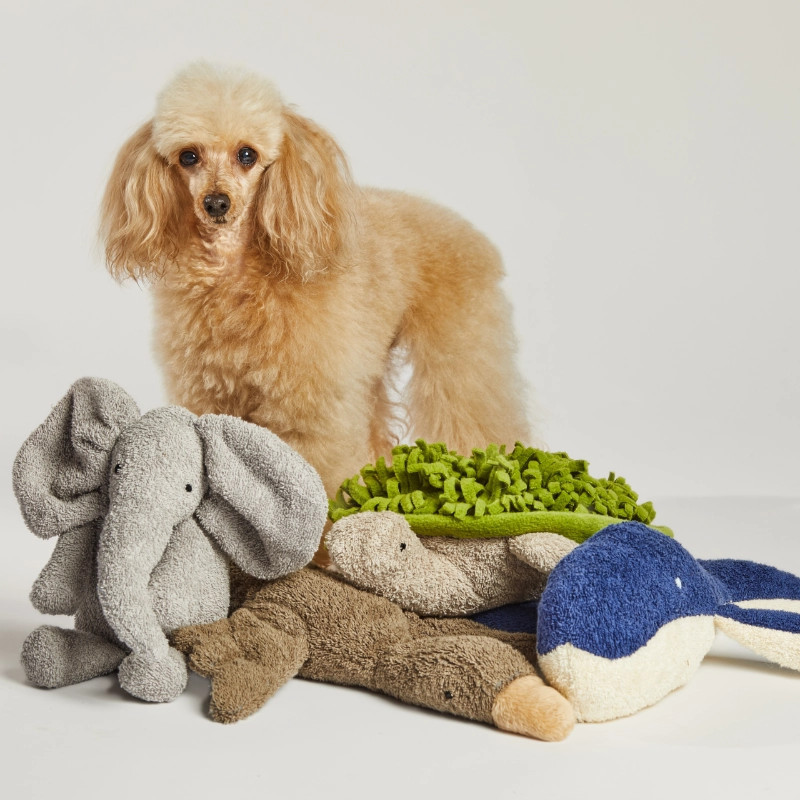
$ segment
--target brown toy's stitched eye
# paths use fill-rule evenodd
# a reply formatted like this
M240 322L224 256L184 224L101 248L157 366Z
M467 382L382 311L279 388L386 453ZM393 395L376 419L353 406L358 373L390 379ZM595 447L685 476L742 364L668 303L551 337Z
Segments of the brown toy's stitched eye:
M453 698L453 694L450 690L446 690L445 689L444 694L445 699L450 700Z
M256 163L258 156L255 150L249 147L245 146L238 151L237 156L238 161L244 166L249 167Z
M191 492L192 490L192 485L188 483L187 483L185 487L185 488L187 492Z
M198 163L199 157L197 153L191 150L185 150L180 153L179 157L179 161L182 166L187 167L192 166Z

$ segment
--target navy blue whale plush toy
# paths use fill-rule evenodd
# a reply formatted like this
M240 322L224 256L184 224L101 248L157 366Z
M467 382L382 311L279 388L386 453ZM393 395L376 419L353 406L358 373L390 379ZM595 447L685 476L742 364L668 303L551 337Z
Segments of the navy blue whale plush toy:
M579 721L601 721L626 716L651 705L688 681L710 648L717 629L773 662L800 671L800 578L772 567L740 560L695 560L678 542L637 522L626 522L605 528L563 558L551 573L538 608L537 649L544 678L573 703Z

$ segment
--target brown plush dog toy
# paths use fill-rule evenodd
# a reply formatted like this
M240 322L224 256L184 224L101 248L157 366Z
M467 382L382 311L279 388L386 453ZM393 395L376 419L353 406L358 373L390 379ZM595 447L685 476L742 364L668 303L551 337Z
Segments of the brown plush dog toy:
M258 709L293 676L372 689L408 703L495 725L502 729L549 741L563 740L574 726L575 716L571 704L552 688L545 686L534 670L535 636L495 631L466 619L421 618L384 598L352 587L332 574L311 566L271 582L258 581L237 571L234 580L236 609L230 618L205 625L178 628L171 637L174 646L188 655L191 668L212 680L210 714L216 721L228 723L243 719Z

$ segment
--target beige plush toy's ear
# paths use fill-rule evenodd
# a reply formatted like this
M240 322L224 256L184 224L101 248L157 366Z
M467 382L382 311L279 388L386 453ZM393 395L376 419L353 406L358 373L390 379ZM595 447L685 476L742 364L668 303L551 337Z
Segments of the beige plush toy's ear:
M43 422L22 445L15 460L13 471L13 487L26 524L38 537L47 538L71 530L90 522L104 514L107 506L106 486L109 475L109 458L120 431L140 415L136 404L122 388L110 381L92 378L83 378L76 381Z
M545 575L549 574L560 560L577 547L578 543L562 535L548 532L535 532L508 538L509 550L517 558Z
M204 415L197 420L197 429L204 445L204 458L209 490L195 513L198 522L242 570L260 579L273 579L297 570L309 562L317 549L327 515L327 497L319 475L300 455L268 430L235 417L220 415Z

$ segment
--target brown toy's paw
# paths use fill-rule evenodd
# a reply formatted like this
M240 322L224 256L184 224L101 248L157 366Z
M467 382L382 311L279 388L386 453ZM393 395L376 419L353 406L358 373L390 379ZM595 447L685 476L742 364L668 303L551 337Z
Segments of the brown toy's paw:
M286 633L261 620L247 609L239 609L229 618L206 625L185 627L174 631L171 637L174 647L187 654L191 669L212 680L211 690L210 715L215 721L226 723L236 722L254 713L285 683L295 676L308 656L308 646L305 638Z
M222 619L210 624L182 627L172 632L169 637L172 645L187 656L190 667L199 674L205 677L212 677L221 665L240 656L242 650L234 638L230 619Z
M548 741L561 741L568 736L575 724L575 713L571 704L553 688L545 685L538 676L528 675L516 679L503 688L495 699L492 709L492 717L497 728Z
M212 682L209 712L213 720L226 724L236 722L249 716L262 707L281 685L292 676L277 675L270 666L242 658L238 658L223 665L216 671Z
M242 616L237 620L235 614L233 620L234 634L241 643L243 655L218 666L212 677L210 713L214 720L224 723L236 722L254 713L283 685L296 675L308 656L308 647L305 639L293 636L257 620L254 615ZM251 627L254 620L259 627Z

